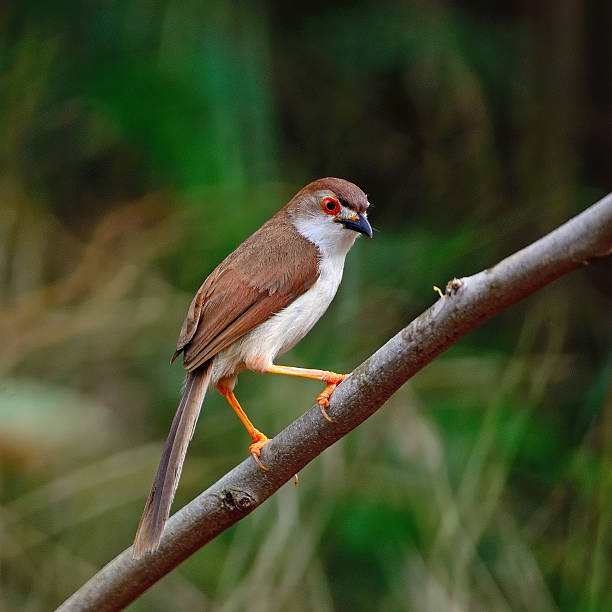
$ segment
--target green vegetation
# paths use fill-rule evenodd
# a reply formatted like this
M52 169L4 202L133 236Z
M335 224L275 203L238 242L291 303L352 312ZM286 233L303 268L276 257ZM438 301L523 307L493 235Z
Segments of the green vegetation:
M207 272L304 184L323 175L344 176L365 188L373 204L374 241L361 240L349 256L343 286L326 316L283 363L349 371L437 298L431 287L484 268L535 239L603 195L610 186L610 43L608 3L550 3L544 12L515 1L498 7L477 3L372 2L311 4L181 1L46 2L31 0L0 8L0 435L2 522L0 608L8 610L49 610L131 543L179 394L182 368L167 365L188 303ZM610 262L605 262L567 277L479 328L415 377L376 416L314 462L263 507L187 561L133 605L132 610L547 610L612 610L612 347ZM221 396L208 395L187 460L174 508L190 500L244 457L249 440ZM272 436L311 405L321 386L312 382L244 373L236 393L260 430Z

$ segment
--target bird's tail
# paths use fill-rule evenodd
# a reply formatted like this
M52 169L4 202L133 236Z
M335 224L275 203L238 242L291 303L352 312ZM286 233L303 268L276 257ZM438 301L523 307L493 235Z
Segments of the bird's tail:
M211 362L205 366L188 374L182 395L165 444L158 469L138 527L133 546L133 557L137 559L158 548L179 480L188 445L192 437L193 433L211 376Z

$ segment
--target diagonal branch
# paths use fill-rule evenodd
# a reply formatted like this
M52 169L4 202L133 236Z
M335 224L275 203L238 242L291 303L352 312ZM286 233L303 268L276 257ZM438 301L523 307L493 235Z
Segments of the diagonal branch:
M255 509L320 453L376 412L385 401L412 376L464 335L497 313L563 275L612 253L612 193L546 236L490 268L472 276L450 281L443 296L357 368L336 390L331 398L328 414L337 421L329 424L316 405L278 434L262 452L262 459L270 471L264 472L249 457L169 519L159 550L153 554L134 561L129 548L105 566L58 609L64 611L88 610L107 611L121 609L205 544Z

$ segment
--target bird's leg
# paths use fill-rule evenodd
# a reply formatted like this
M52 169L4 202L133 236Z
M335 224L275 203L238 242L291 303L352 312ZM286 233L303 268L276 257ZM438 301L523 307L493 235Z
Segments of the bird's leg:
M261 450L269 441L269 438L255 428L246 414L241 407L232 390L224 386L220 383L217 383L217 389L226 399L240 420L247 430L253 442L249 447L249 452L261 469L268 470L268 468L263 464L259 458Z
M332 423L336 421L328 415L326 410L329 405L329 399L332 393L335 389L349 374L340 374L329 371L314 369L307 369L288 366L273 365L264 371L268 373L282 374L307 378L324 381L327 385L321 394L317 398L317 402L324 418Z

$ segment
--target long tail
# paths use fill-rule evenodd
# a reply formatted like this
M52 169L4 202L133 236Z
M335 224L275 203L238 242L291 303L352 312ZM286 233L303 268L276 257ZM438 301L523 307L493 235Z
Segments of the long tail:
M137 559L158 548L179 480L188 445L192 436L210 379L212 363L188 374L183 392L166 441L155 478L140 521L133 545L133 557Z

